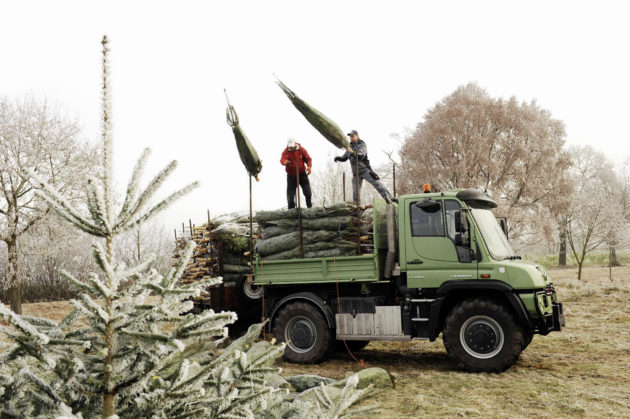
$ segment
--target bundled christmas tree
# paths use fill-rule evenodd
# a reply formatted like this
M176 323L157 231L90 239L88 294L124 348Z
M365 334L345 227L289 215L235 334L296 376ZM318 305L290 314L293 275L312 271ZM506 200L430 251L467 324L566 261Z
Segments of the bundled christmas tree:
M108 42L103 38L103 136L102 171L99 176L88 180L86 207L89 213L85 215L62 197L47 181L30 173L32 183L39 188L38 195L71 224L96 238L93 248L94 259L100 272L91 274L88 281L82 283L66 273L67 279L84 292L80 299L71 301L75 309L59 322L15 314L0 303L0 330L14 343L9 348L0 348L0 417L77 417L152 417L159 418L204 417L242 418L263 417L340 417L349 406L369 393L369 387L360 389L359 377L355 376L339 384L342 390L330 385L308 390L313 396L288 395L289 384L278 375L279 369L272 364L282 353L284 345L273 346L263 341L255 343L262 329L262 324L252 326L244 336L226 346L227 325L235 320L235 313L206 311L200 315L189 314L193 304L190 300L221 279L207 279L183 285L178 281L194 249L194 243L190 242L176 265L165 276L147 268L149 261L130 267L116 261L113 249L115 237L145 222L195 187L194 183L174 193L156 205L148 207L149 201L175 167L174 161L162 171L141 192L140 181L148 151L144 152L133 172L122 207L115 208L112 187L112 137L107 54Z

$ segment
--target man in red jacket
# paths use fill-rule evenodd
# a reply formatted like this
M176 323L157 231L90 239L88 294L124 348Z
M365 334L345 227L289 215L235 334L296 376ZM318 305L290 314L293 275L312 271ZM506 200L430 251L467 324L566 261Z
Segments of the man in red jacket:
M298 175L296 173L296 164L299 175L299 182L306 201L306 205L308 208L312 207L311 198L311 190L308 176L311 172L312 161L306 149L300 146L294 138L289 138L287 146L283 152L280 161L285 167L287 175L287 193L288 209L295 208L295 196L296 192Z

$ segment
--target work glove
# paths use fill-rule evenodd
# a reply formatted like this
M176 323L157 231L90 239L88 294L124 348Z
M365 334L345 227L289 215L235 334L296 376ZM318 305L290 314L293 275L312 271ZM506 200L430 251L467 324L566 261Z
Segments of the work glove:
M341 161L341 157L336 156L334 159L334 162L338 162Z

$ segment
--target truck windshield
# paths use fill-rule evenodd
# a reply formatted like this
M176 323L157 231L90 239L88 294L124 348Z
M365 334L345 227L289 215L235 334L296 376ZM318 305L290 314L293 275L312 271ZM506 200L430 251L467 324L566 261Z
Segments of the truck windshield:
M496 260L503 260L507 258L515 256L515 254L499 223L490 209L482 209L472 208L471 212L492 257Z

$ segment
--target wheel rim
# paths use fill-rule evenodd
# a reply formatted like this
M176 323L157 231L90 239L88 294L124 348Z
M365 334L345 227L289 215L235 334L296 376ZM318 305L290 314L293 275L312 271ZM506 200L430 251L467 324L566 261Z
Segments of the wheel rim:
M262 292L262 287L255 285L249 281L245 281L243 287L243 291L248 298L255 300L261 298Z
M460 341L465 351L470 355L479 359L488 359L494 357L500 352L504 345L504 335L503 330L497 321L490 317L486 316L475 316L466 320L462 325L460 331Z
M309 319L303 316L296 316L290 320L285 329L285 342L288 342L288 346L294 351L300 353L305 353L312 349L315 345L317 337L317 332L314 323Z

